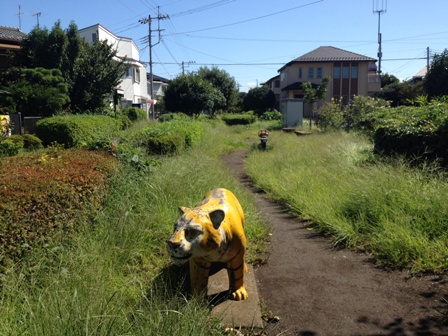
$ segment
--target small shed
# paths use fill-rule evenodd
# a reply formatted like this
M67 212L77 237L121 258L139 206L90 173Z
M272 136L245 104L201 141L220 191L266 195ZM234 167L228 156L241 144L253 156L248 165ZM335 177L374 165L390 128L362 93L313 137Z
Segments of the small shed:
M303 114L304 104L303 99L299 98L291 98L287 99L283 99L281 103L283 104L281 109L282 113L283 127L290 128L290 127L301 126L303 125Z

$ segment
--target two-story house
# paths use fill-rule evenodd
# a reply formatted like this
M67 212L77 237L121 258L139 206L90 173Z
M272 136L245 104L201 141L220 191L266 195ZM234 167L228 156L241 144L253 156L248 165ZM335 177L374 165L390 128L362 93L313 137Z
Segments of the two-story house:
M79 34L87 43L91 44L97 40L102 41L106 40L111 45L115 48L117 57L124 60L129 66L128 70L124 73L121 81L119 85L115 90L117 94L121 97L121 107L138 106L148 111L151 101L151 97L148 93L148 89L146 71L146 65L140 61L139 50L134 41L130 38L117 36L99 24L78 30Z
M327 87L326 102L330 102L332 98L347 105L355 95L372 96L379 91L381 86L380 79L376 72L376 59L341 49L330 46L322 46L297 58L289 62L279 69L281 94L280 101L280 109L284 116L284 124L288 127L297 125L302 123L302 117L314 117L319 104L310 105L303 102L304 93L302 86L302 82L310 82L316 86L321 83L322 79L329 76L331 79ZM323 105L324 101L319 103Z

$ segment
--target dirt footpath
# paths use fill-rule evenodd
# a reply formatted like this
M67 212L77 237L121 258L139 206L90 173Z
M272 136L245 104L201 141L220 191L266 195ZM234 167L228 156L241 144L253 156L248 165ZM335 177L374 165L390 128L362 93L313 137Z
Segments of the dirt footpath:
M448 335L448 318L447 314L448 286L447 276L410 277L406 272L395 271L389 272L376 268L365 255L347 250L335 250L329 241L307 227L303 222L290 216L278 205L269 201L262 193L256 192L245 175L243 162L246 151L237 151L223 158L229 168L254 195L262 213L272 227L271 253L267 264L255 269L255 275L261 298L272 313L280 318L280 322L270 328L273 335L323 336L328 335L388 335L392 336L419 335Z

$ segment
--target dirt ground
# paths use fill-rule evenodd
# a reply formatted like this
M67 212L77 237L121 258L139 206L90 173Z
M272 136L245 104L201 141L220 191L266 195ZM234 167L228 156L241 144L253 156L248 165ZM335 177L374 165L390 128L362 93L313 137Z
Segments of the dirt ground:
M412 277L405 271L386 271L375 267L366 255L343 249L334 249L328 240L309 228L303 221L292 217L280 206L268 200L264 194L254 189L244 172L245 151L237 151L223 158L229 168L254 195L261 211L273 229L268 263L255 269L255 275L261 299L272 314L280 318L279 322L268 326L271 335L298 335L303 336L348 335L384 335L395 336L416 335L420 336L435 335L448 335L448 275Z

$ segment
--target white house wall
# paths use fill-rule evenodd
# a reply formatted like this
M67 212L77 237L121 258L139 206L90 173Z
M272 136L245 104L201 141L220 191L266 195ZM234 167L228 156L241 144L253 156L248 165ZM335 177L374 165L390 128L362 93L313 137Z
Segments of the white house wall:
M126 58L126 63L131 66L131 71L129 71L123 75L122 80L119 86L123 91L124 93L123 99L133 103L140 103L144 100L150 100L150 95L148 94L147 87L146 68L143 63L139 61L139 50L135 43L131 38L119 37L115 35L100 25L96 25L79 30L79 34L87 43L92 44L94 41L95 33L98 40L102 41L106 40L117 52L117 57ZM135 77L135 71L137 68L140 72L140 79L138 82Z

